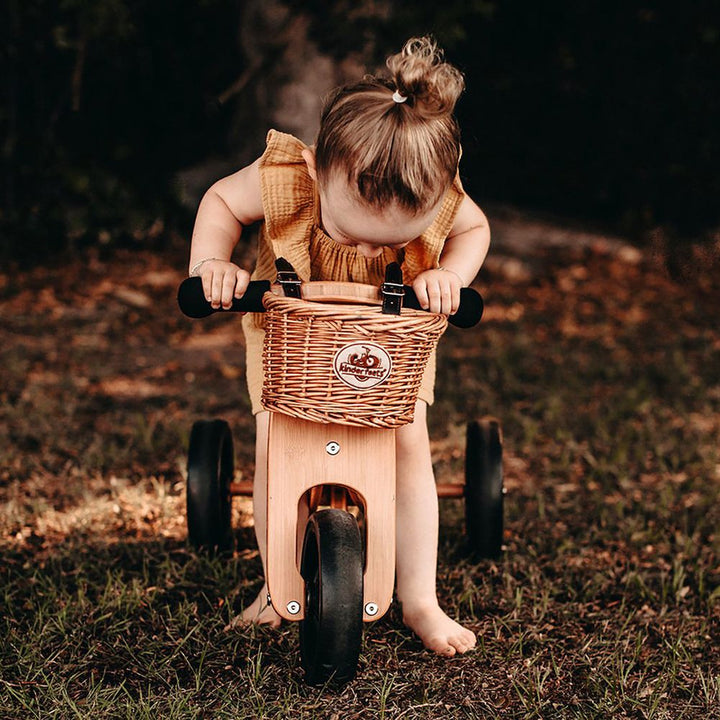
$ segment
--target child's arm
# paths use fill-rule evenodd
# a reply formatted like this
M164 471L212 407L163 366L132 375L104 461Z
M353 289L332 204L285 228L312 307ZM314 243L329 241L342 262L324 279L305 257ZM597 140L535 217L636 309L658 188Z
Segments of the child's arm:
M233 297L242 297L248 285L251 274L230 261L232 253L241 235L243 226L262 219L264 215L258 166L259 160L231 175L216 182L204 195L198 209L192 239L189 266L190 275L201 276L206 298L215 309L222 305L226 309L231 306Z
M422 272L415 279L413 286L422 307L431 311L452 314L458 309L461 288L470 284L477 274L488 252L490 241L490 231L487 219L482 210L466 195L456 215L455 221L440 256L440 267Z

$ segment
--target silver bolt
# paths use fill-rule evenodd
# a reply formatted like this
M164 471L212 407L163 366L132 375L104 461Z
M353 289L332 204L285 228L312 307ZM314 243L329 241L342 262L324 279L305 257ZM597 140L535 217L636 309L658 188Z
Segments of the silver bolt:
M294 615L298 614L300 611L300 606L299 602L295 601L291 601L287 603L287 610L289 614Z
M370 602L365 605L365 613L369 616L373 616L377 614L379 609L377 603Z
M340 446L336 441L331 441L326 444L326 451L329 455L334 456L338 454L340 450Z

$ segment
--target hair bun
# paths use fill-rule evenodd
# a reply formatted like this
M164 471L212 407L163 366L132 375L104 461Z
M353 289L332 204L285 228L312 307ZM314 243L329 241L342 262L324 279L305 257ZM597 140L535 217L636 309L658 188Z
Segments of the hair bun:
M452 114L456 103L464 88L464 78L459 70L445 61L443 52L432 38L426 36L419 38L411 38L405 44L401 52L389 57L386 64L391 74L391 78L400 94L411 99L412 105L420 111L432 115Z

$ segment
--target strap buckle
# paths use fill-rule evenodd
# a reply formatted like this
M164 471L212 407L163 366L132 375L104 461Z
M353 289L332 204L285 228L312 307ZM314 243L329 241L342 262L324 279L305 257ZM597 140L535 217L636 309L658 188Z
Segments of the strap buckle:
M387 314L400 315L403 303L405 292L403 282L401 266L396 262L392 262L387 266L385 274L385 280L380 289L383 300L382 305L382 313Z
M301 281L293 267L288 261L281 257L276 259L275 264L277 271L277 282L281 285L284 295L292 298L301 299Z

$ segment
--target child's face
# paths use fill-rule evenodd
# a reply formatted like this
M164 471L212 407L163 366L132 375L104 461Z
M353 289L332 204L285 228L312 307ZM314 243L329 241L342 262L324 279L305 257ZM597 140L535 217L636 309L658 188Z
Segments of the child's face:
M319 186L322 225L325 231L332 239L340 244L353 247L362 255L370 258L380 256L385 247L397 249L402 248L421 235L430 225L439 211L441 202L420 213L414 214L396 204L391 205L381 210L363 203L349 187L346 181L340 176L336 176Z

